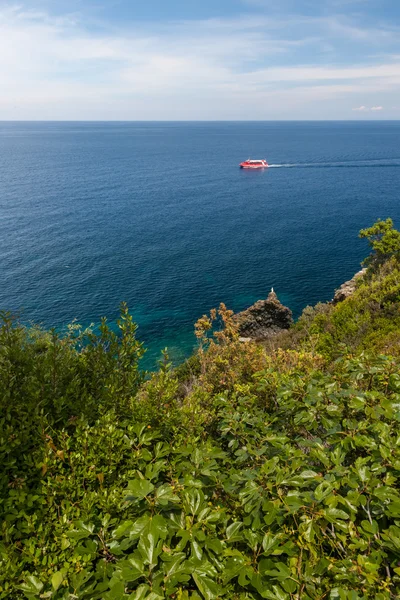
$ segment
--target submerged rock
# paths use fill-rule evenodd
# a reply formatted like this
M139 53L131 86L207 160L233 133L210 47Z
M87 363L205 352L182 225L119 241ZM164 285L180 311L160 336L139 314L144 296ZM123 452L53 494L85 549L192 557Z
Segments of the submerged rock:
M356 289L358 280L365 275L367 269L364 268L355 274L353 278L346 282L341 285L335 292L334 298L332 300L332 304L336 304L343 301L354 293Z
M291 326L293 322L292 313L290 309L282 305L273 289L265 300L260 300L247 309L237 314L235 319L239 326L239 334L243 340L265 340L282 330L287 329Z

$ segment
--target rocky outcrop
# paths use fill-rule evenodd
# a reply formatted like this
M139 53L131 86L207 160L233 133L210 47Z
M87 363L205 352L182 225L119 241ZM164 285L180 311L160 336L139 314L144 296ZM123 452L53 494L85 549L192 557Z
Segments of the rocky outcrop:
M354 293L356 289L358 280L365 275L367 269L362 269L354 275L352 279L342 284L336 291L333 299L331 304L336 304L343 301Z
M266 300L260 300L247 309L237 314L235 319L239 326L239 331L242 341L257 340L265 340L279 332L290 327L293 322L292 313L290 309L282 305L274 291L272 289Z

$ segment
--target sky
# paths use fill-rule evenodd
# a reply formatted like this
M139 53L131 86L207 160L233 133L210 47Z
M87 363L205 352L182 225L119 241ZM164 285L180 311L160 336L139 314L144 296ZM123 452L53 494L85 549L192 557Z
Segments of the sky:
M400 0L54 0L0 1L0 120L217 120L400 119Z

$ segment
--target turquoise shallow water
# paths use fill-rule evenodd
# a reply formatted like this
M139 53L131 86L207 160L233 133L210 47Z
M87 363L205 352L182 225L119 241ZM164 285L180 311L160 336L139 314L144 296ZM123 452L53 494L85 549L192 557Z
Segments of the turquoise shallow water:
M82 324L97 323L103 314L114 321L120 300L126 300L139 326L139 336L148 346L147 365L152 365L166 344L177 361L191 352L194 343L193 324L198 317L222 301L237 311L266 295L272 285L281 299L298 315L305 305L332 298L334 288L354 274L367 250L364 242L356 240L359 228L369 225L378 217L392 216L400 227L400 122L140 123L0 123L0 308L18 311L24 319L61 327L76 317ZM273 168L257 172L240 171L237 164L248 157L266 158Z

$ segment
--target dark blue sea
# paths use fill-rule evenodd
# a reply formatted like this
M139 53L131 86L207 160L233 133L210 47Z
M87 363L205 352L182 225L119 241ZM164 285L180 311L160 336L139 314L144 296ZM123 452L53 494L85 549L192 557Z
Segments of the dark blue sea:
M266 296L272 286L297 317L306 305L331 299L335 288L354 274L367 251L366 242L357 239L358 230L390 215L400 227L400 122L344 122L74 123L0 122L0 308L18 312L23 320L61 328L74 319L83 324L98 323L102 315L115 322L120 301L126 300L139 326L138 336L148 348L146 365L152 366L166 345L175 361L189 355L194 345L193 325L197 318L222 301L237 311ZM237 164L248 158L266 158L273 167L263 171L241 171Z

